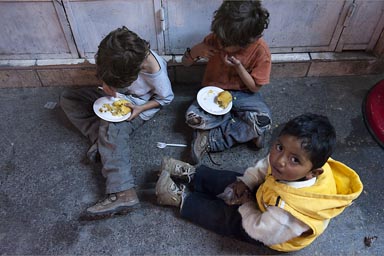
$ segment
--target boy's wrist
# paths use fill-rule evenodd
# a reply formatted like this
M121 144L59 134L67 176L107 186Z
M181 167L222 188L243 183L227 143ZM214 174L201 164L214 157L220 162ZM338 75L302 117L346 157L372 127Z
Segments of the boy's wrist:
M239 63L233 63L234 67L234 69L238 72L240 72L244 70L246 71L244 67L241 62Z

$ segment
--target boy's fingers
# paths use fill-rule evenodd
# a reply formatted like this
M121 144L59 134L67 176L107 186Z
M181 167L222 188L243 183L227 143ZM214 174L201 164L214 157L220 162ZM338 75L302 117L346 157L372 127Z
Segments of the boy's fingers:
M126 106L131 108L132 110L134 107L134 105L130 102L128 102L124 104Z
M240 190L240 189L236 191L236 192L237 197L241 198L240 197L244 196L246 191L244 190Z

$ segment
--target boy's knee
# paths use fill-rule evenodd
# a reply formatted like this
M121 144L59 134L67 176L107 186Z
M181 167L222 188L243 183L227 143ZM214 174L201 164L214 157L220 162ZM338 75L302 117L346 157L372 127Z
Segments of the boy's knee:
M270 118L264 115L258 115L257 118L258 125L261 127L263 127L271 124L271 122Z
M64 89L66 90L62 91L59 97L60 104L66 105L64 104L71 102L75 99L76 95L75 93L76 91L72 89Z
M202 117L199 116L194 113L189 113L188 115L187 113L186 119L186 123L191 126L197 126L202 125Z
M64 90L60 95L59 100L60 105L62 109L66 108L70 101L71 100L69 100L71 96L70 97L70 92L68 90Z
M266 127L270 125L271 123L271 119L268 115L255 112L246 112L245 115L246 120L247 118L247 122L249 122L253 124L253 125L257 125L260 128Z
M61 92L60 97L60 101L65 100L68 96L68 90L65 90Z

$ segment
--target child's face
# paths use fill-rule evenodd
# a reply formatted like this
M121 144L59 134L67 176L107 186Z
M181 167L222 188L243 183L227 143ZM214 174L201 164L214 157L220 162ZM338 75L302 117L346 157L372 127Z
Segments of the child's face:
M294 136L288 135L282 135L275 141L270 150L270 154L269 158L271 167L272 175L276 180L292 181L296 181L304 178L306 180L314 177L312 171L312 163L309 157L309 153L304 150L301 146L301 140Z

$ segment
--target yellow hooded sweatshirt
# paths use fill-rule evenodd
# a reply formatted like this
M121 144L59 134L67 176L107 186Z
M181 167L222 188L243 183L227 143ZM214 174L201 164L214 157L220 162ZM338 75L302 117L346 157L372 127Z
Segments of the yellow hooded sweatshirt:
M363 186L357 173L347 166L330 158L323 167L324 172L318 176L314 185L302 188L295 188L286 184L276 181L272 175L270 167L268 167L268 172L264 182L257 191L256 196L259 208L264 213L268 206L276 206L281 208L288 212L311 228L312 232L306 232L300 236L283 243L268 246L274 250L283 251L294 251L299 250L307 246L317 238L326 228L330 219L337 216L357 198L362 191Z

